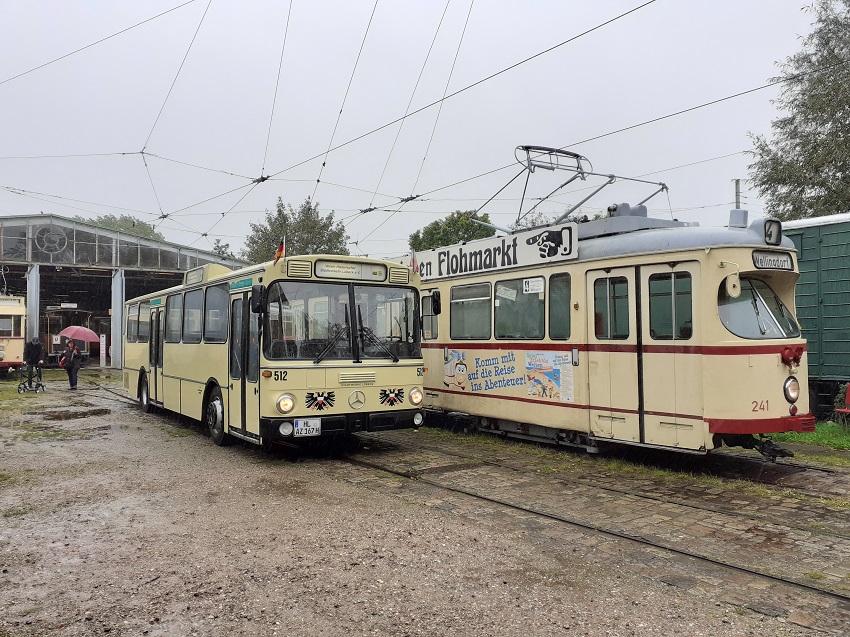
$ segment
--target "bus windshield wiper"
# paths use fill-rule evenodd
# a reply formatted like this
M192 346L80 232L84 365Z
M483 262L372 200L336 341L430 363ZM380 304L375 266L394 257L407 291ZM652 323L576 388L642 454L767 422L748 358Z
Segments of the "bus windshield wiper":
M339 342L345 334L349 332L349 327L348 314L346 311L345 318L345 325L335 324L335 329L334 334L313 362L316 364L320 363L327 355Z
M399 359L386 344L383 340L373 333L370 327L363 325L360 307L358 304L357 311L359 331L361 336L365 336L369 342L383 350L392 360L395 363L399 362Z

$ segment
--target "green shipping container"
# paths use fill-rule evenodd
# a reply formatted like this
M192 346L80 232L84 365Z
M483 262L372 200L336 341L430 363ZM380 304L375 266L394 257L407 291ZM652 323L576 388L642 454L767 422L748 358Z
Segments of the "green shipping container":
M820 418L830 415L839 384L850 381L850 213L783 222L783 233L792 240L797 250L800 277L796 290L797 316L808 345L808 368L813 409Z

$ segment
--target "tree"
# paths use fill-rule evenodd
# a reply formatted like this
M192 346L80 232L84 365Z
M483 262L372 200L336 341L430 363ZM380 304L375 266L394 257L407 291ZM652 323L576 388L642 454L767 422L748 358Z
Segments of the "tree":
M245 239L245 246L241 253L243 258L253 263L259 263L273 259L276 250L281 240L286 239L286 256L317 254L349 254L347 246L348 236L341 222L335 222L333 211L324 217L320 214L318 205L311 202L309 196L296 211L279 197L277 201L275 212L266 212L265 223L249 223L251 234Z
M512 230L522 230L542 226L551 225L555 218L545 214L540 211L535 211L523 217L519 222L514 222L508 227Z
M463 212L458 210L441 220L437 220L416 231L409 236L411 250L418 251L454 244L460 242L489 237L495 234L495 230L473 222L471 218L491 224L489 217L486 213L480 215L474 211Z
M749 134L755 148L751 151L756 160L749 166L752 182L765 199L767 212L784 220L826 215L850 210L850 63L850 0L816 0L807 10L814 13L813 30L803 41L802 50L779 65L781 76L772 80L783 82L783 88L775 103L788 114L772 122L773 139L768 141L764 136Z
M92 220L78 215L73 218L76 220L93 224L109 229L130 234L149 239L160 241L165 241L165 237L150 225L128 214L124 214L117 216L110 214L101 215Z
M221 239L215 238L214 244L212 248L212 252L222 257L229 257L231 258L235 256L230 249L230 243L222 243Z

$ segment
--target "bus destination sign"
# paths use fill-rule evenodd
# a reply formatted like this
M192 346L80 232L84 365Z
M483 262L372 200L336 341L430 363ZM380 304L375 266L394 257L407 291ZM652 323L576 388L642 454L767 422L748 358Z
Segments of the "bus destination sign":
M577 224L572 222L564 224L535 229L508 235L479 240L415 253L420 275L423 281L488 272L521 266L526 267L577 258Z

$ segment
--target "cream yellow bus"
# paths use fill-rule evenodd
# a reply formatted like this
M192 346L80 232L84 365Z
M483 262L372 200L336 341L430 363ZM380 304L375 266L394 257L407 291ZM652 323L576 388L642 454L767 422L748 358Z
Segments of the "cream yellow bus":
M333 255L295 256L234 271L213 263L185 272L183 285L127 301L125 311L123 383L145 411L159 408L203 421L216 445L226 444L233 438L265 445L278 441L314 440L362 431L375 431L419 426L424 419L418 287L420 278L407 267L379 260Z

